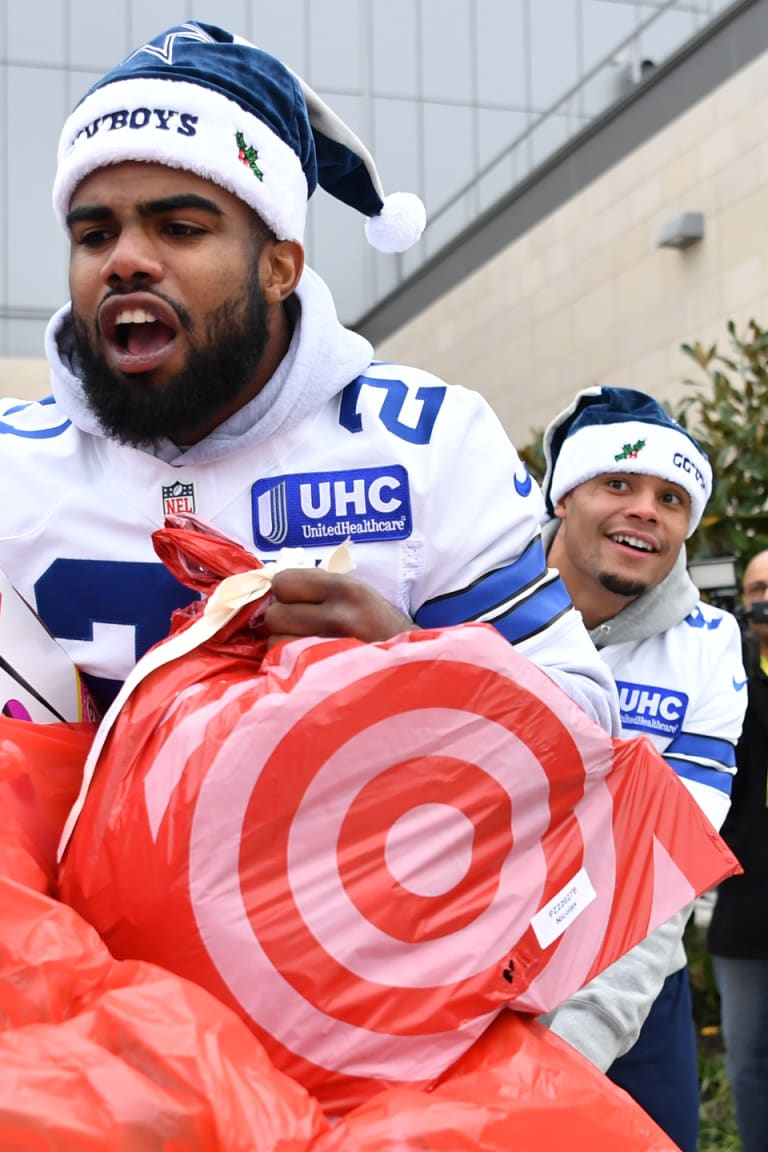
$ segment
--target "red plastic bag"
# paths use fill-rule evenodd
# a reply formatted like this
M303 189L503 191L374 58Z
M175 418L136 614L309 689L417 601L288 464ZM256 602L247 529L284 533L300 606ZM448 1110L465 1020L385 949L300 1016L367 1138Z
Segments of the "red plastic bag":
M267 1152L301 1152L328 1127L315 1100L272 1066L259 1043L237 1016L197 986L147 963L115 962L93 928L72 909L46 895L56 868L56 848L64 821L80 786L83 765L96 726L48 725L4 718L0 718L0 1017L0 1146L4 1152L31 1152L44 1146L59 1152L160 1152L250 1152L255 1145Z
M0 878L0 919L4 927L0 962L0 1146L6 1152L31 1152L43 1146L61 1152L318 1152L403 1152L407 1149L441 1152L548 1152L562 1144L564 1131L572 1152L674 1152L674 1147L637 1105L569 1047L534 1021L506 1012L432 1093L390 1088L350 1113L331 1131L316 1102L304 1090L272 1067L258 1042L235 1015L195 985L147 964L113 961L92 930L71 909Z
M266 654L258 623L263 600L244 605L220 631L181 657L162 663L164 644L150 652L105 741L61 870L61 895L94 924L116 956L148 959L203 985L245 1018L278 1067L307 1087L331 1114L340 1114L388 1085L432 1086L471 1047L505 1003L535 1014L553 1008L694 896L734 870L735 861L676 777L647 741L614 742L538 669L486 624L410 633L381 644L309 639L284 644ZM237 546L168 530L157 535L167 564L201 590L211 589L230 562L240 574L259 563ZM212 600L177 619L176 636L187 642Z
M3 833L0 837L0 875L9 877L40 891L54 891L57 875L56 851L65 820L80 790L84 764L96 730L96 724L42 724L0 716L0 805Z
M389 1152L430 1149L455 1152L546 1152L560 1145L565 1130L571 1152L673 1152L673 1146L630 1099L564 1043L532 1020L504 1012L431 1093L391 1088L348 1114L332 1132L315 1099L271 1065L258 1041L231 1011L193 984L147 963L113 960L94 930L72 909L0 875L0 1147L9 1152L31 1152L43 1146L63 1152L223 1152ZM36 858L62 820L62 782L72 791L79 775L77 742L86 734L39 730L35 724L1 725L0 765L10 781L38 777L34 803L14 807L14 795L4 797L15 819L5 829L15 863L30 849Z
M550 1152L564 1147L573 1152L677 1152L677 1147L637 1104L585 1059L538 1022L504 1012L431 1093L391 1088L348 1113L333 1130L313 1143L313 1152L454 1152Z
M0 1022L0 1146L6 1152L50 1148L60 1152L152 1152L253 1152L300 1152L329 1127L318 1106L301 1087L277 1071L245 1025L204 990L153 965L113 960L93 929L65 904L0 878Z

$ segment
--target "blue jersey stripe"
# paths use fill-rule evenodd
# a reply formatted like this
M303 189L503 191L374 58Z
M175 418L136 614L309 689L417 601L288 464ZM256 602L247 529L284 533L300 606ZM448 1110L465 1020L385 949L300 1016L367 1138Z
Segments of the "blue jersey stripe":
M0 435L4 434L13 435L21 438L40 439L53 438L64 432L70 426L71 421L67 419L60 424L51 428L35 430L22 430L11 424L6 423L4 419L0 419ZM2 412L2 417L8 417L35 405L42 406L49 406L54 404L54 397L50 395L38 400L14 405Z
M541 540L537 536L514 563L488 573L467 587L429 601L416 611L414 619L419 626L424 628L448 626L478 619L503 607L513 598L546 575L547 565Z
M53 427L41 429L32 429L24 430L0 420L0 435L5 434L11 435L22 438L35 439L40 439L53 438L61 434L70 427L71 421L67 419L60 424Z
M709 760L723 765L728 768L734 768L736 763L734 746L731 742L718 738L702 735L692 734L683 732L672 741L665 751L665 755L674 755L694 758L698 760Z
M729 772L706 767L696 762L671 757L665 752L664 757L679 777L700 783L706 786L730 796L732 787L733 776Z
M516 644L542 631L572 607L571 600L561 580L557 578L536 590L533 594L517 604L509 611L497 617L489 617L488 621L511 643Z
M41 399L35 401L31 401L13 405L2 413L3 416L8 416L24 410L34 404L41 406L49 406L55 403L53 395L49 395Z

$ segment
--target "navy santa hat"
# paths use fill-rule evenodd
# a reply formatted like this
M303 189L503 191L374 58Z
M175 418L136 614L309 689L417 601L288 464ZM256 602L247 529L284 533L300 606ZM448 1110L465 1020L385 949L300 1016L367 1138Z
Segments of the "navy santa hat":
M373 160L361 141L316 93L278 59L240 37L212 25L189 21L162 33L134 52L93 86L65 122L60 139L52 202L58 219L64 225L73 193L84 177L97 168L126 161L154 162L190 171L223 187L250 205L278 238L303 241L307 202L317 185L367 217L366 231L370 244L384 252L403 251L417 241L426 224L423 202L410 192L385 195Z
M553 516L556 503L580 484L599 475L614 473L648 474L676 484L688 492L691 503L689 536L695 531L712 490L712 471L708 458L696 440L652 397L638 390L613 387L592 387L579 392L573 402L551 422L545 432L543 445L547 469L542 486L548 513Z

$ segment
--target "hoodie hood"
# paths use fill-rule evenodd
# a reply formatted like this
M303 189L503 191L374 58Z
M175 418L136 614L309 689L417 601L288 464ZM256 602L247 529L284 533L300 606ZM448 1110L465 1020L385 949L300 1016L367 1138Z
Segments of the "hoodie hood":
M661 633L678 624L688 616L700 599L699 592L688 573L686 551L683 545L672 569L665 579L639 596L618 613L589 631L590 638L598 649L625 642L640 642ZM560 519L554 518L544 524L541 535L547 552L560 526Z
M260 444L282 431L290 429L318 410L368 367L374 354L370 342L340 324L329 289L313 271L306 266L295 294L299 304L291 342L287 352L274 374L257 396L218 426L204 439L183 450L169 440L162 439L144 450L169 463L182 459L186 463L198 463L221 459L234 451ZM79 372L69 303L53 316L46 330L45 347L51 370L53 395L59 409L83 432L103 438L110 438L87 403Z

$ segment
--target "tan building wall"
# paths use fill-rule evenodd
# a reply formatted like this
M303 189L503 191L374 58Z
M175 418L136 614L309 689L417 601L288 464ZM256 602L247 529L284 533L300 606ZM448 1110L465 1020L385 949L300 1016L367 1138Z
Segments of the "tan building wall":
M50 393L48 362L42 358L0 358L0 395L28 399L40 398Z
M681 341L716 341L726 348L726 321L732 317L739 327L751 318L768 327L768 53L674 121L388 339L378 344L377 355L426 368L449 381L478 389L490 400L516 444L530 442L530 429L545 425L579 388L597 383L642 388L665 400L685 394L684 377L695 374L695 366L680 350ZM655 241L664 222L686 210L705 214L705 239L684 251L656 248Z

